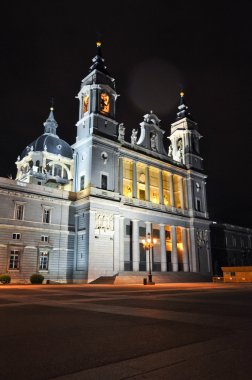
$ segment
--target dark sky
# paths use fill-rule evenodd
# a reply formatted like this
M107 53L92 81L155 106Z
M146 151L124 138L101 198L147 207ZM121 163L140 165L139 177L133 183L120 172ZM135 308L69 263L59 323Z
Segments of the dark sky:
M138 127L143 115L151 109L160 116L162 129L166 130L166 136L170 135L170 123L175 120L180 88L184 88L186 101L203 137L201 141L201 153L204 158L205 171L208 176L207 194L210 217L214 220L251 227L252 203L251 199L252 87L252 34L251 23L252 1L243 1L233 4L229 1L220 1L216 4L188 1L164 1L156 0L149 5L143 0L107 1L10 1L1 1L1 109L0 176L16 175L14 161L24 148L43 132L43 123L48 116L51 96L55 99L55 117L59 124L58 135L72 144L75 140L75 126L78 116L78 102L75 98L79 90L81 81L86 74L96 51L95 44L97 36L101 35L103 55L108 69L116 80L117 91L120 95L117 104L117 120L125 123L128 132Z

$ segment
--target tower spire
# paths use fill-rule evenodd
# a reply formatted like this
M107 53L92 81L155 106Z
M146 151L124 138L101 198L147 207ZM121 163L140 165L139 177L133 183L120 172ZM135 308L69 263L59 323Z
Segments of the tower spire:
M56 135L56 130L58 126L58 125L54 117L53 110L54 112L54 108L51 105L49 115L47 119L44 123L44 133L46 133Z
M97 41L96 43L96 47L97 49L95 57L92 60L93 63L92 64L89 69L89 72L92 72L93 70L97 70L107 75L109 75L108 70L107 72L106 67L104 63L104 59L102 56L101 45L102 45L101 41Z
M181 91L180 94L180 102L178 108L177 116L177 120L181 119L185 117L189 117L190 115L189 111L188 113L188 107L185 105L184 100L184 91Z

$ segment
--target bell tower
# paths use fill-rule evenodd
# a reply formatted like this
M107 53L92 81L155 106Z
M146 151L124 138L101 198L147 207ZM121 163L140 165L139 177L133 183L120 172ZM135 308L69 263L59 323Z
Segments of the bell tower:
M116 115L116 100L118 96L115 89L115 81L108 71L105 65L101 50L101 42L96 42L96 54L89 69L89 74L82 80L80 90L77 96L79 100L79 119L76 124L77 128L76 142L73 144L75 163L74 186L74 191L78 191L83 190L91 186L99 187L100 179L98 181L95 166L102 156L103 167L107 162L108 152L103 149L99 154L97 146L94 142L95 138L102 137L112 140L117 140L117 135L118 123L115 119ZM108 179L108 188L113 188L113 185L109 183ZM106 177L103 174L103 179Z
M171 133L170 137L168 137L171 142L169 149L168 155L175 161L185 164L188 169L191 168L203 170L203 165L202 163L203 159L200 155L199 146L199 141L202 137L198 131L198 127L197 123L192 120L189 111L188 113L188 108L185 104L184 99L184 92L180 92L180 103L178 107L177 117L175 122L171 124Z
M109 138L116 138L117 134L117 127L118 123L115 121L116 101L118 96L115 90L115 81L108 72L104 62L104 58L102 57L101 46L101 42L96 42L97 51L95 56L92 60L92 64L89 69L89 73L82 81L80 90L77 97L79 100L79 119L76 125L77 127L77 133L76 142L93 134L98 134L103 135Z

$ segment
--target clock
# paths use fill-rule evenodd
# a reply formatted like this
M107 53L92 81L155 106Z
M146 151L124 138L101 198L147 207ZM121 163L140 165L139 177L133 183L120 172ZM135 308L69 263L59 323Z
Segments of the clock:
M89 98L88 94L87 96L86 94L83 99L83 113L84 113L88 112Z
M104 92L100 94L100 111L101 113L108 114L110 110L110 99L108 94Z

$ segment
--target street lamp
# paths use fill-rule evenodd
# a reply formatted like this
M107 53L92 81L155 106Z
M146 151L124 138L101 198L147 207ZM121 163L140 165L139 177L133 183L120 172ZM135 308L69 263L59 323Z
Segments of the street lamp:
M155 243L156 245L157 240L154 238L152 238L150 233L147 234L147 239L145 240L144 238L142 241L143 246L146 251L148 250L149 256L149 265L148 282L151 283L152 283L152 279L151 262L151 250L153 247Z

